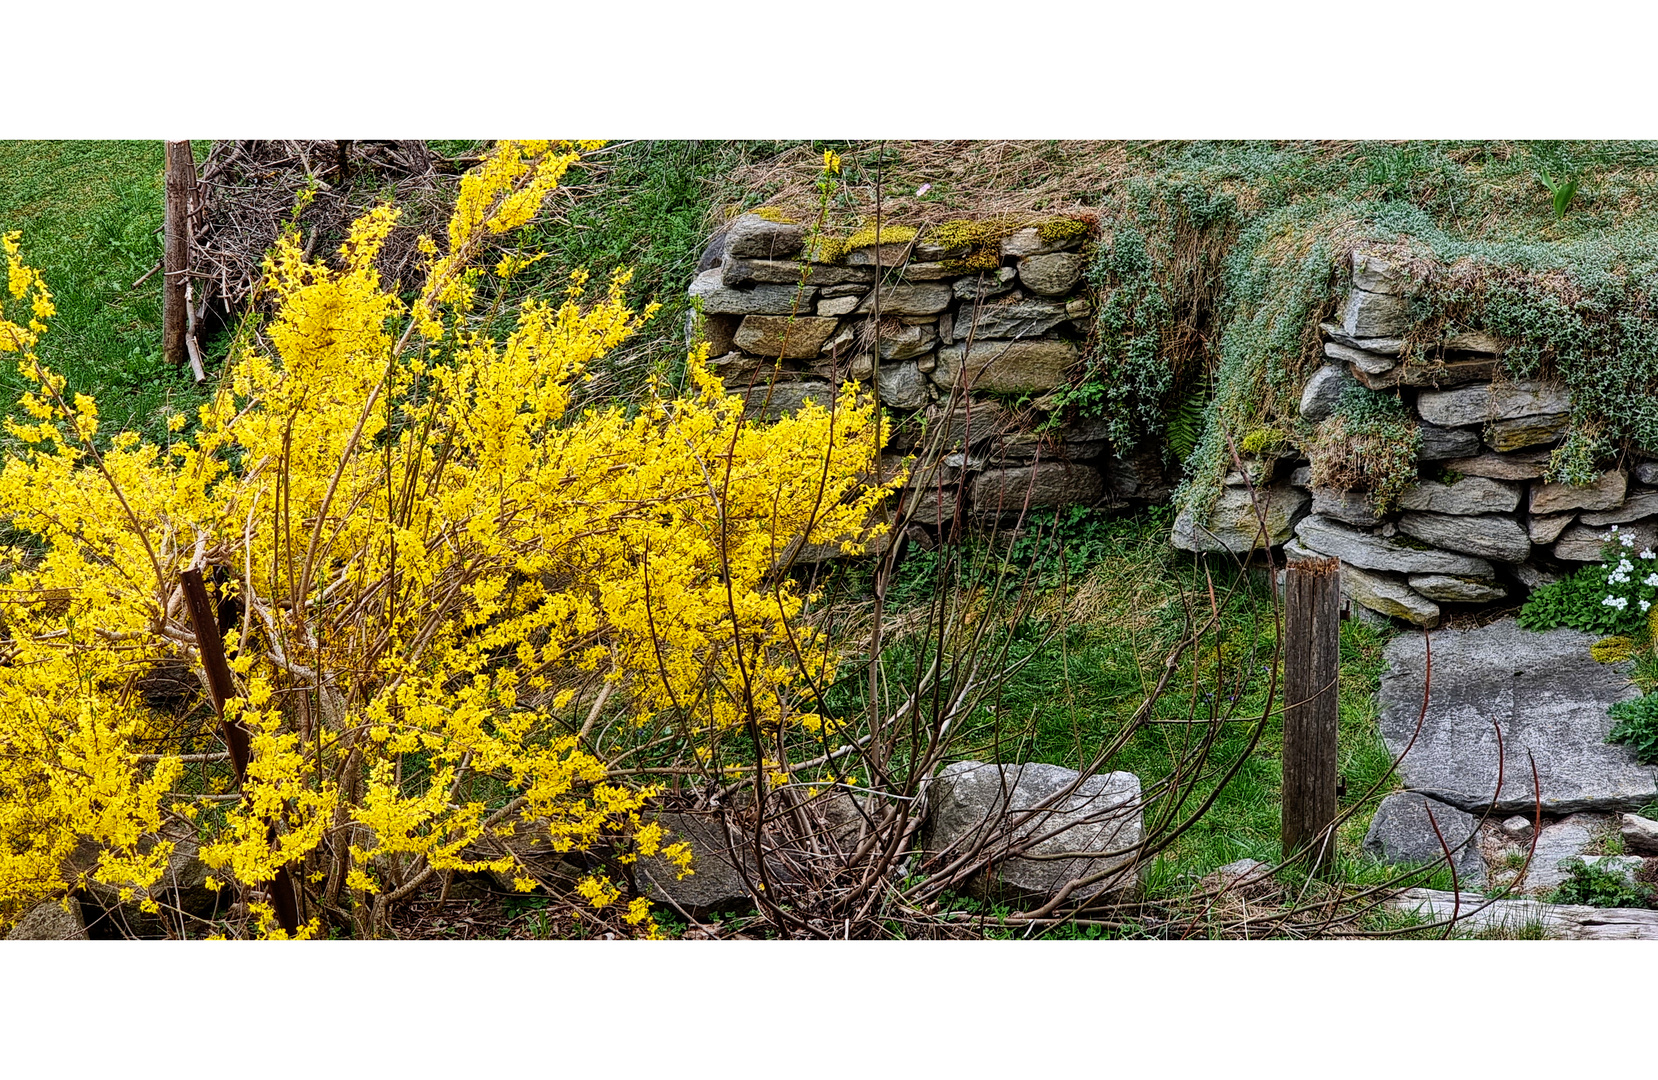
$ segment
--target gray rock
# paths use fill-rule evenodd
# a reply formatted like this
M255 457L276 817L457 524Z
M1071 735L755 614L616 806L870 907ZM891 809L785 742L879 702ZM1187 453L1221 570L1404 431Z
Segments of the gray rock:
M1241 893L1245 895L1259 894L1272 890L1275 886L1272 864L1251 858L1244 858L1222 866L1201 879L1200 884L1206 891Z
M1378 808L1363 842L1363 850L1384 862L1396 864L1447 865L1446 850L1452 852L1449 864L1456 870L1459 888L1477 889L1484 885L1486 867L1480 850L1478 822L1472 815L1414 792L1398 792L1385 797Z
M869 284L842 284L826 286L821 289L820 295L827 298L841 297L852 295L861 297L869 291Z
M638 885L645 896L660 903L670 899L695 917L704 917L716 912L749 909L754 906L753 895L744 879L758 880L752 848L745 844L743 833L729 834L717 814L662 813L658 819L667 835L665 842L688 841L692 850L692 873L681 880L676 866L660 856L640 857L636 864Z
M1628 477L1622 470L1611 470L1601 475L1594 484L1582 487L1573 486L1562 483L1548 483L1532 486L1528 510L1533 514L1544 515L1573 510L1599 511L1610 509L1624 502Z
M1357 338L1347 335L1339 323L1331 322L1322 322L1319 327L1325 335L1340 344L1351 348L1382 355L1396 357L1402 354L1406 341L1400 337L1366 338Z
M1528 518L1528 535L1534 544L1549 544L1555 542L1574 519L1572 512L1559 514L1539 516L1533 515Z
M778 381L769 385L761 380L749 389L732 388L733 392L741 394L745 399L745 417L773 421L784 415L795 413L806 401L811 400L826 408L833 407L835 392L828 382L804 381Z
M1418 429L1421 440L1418 462L1426 462L1467 457L1477 454L1480 448L1480 438L1474 431L1458 428L1446 428L1420 422Z
M1045 255L1080 246L1085 236L1076 236L1045 241L1041 239L1038 228L1033 226L1018 230L1003 239L1000 248L1002 257L1024 257Z
M1503 386L1491 384L1475 385L1440 391L1425 391L1418 396L1416 407L1421 416L1430 423L1447 427L1461 426L1570 412L1570 397L1565 387L1559 384L1530 380Z
M1018 275L1015 268L1003 266L993 272L987 271L980 274L956 279L951 286L955 297L965 300L986 299L1002 295L1011 291L1017 283Z
M1520 503L1521 486L1482 477L1464 477L1449 485L1433 481L1420 481L1404 491L1399 504L1402 509L1453 515L1475 515L1493 513L1512 513Z
M739 259L785 259L799 252L803 245L807 231L804 225L770 221L755 214L744 214L733 221L727 229L725 237L725 251L728 262L733 257Z
M1396 357L1354 348L1335 342L1326 342L1324 346L1324 355L1332 360L1352 364L1369 374L1377 375L1387 372L1397 365L1398 361Z
M912 410L924 407L931 399L930 381L918 368L914 361L880 365L875 373L878 395L883 404L892 408Z
M1658 515L1658 491L1646 491L1629 495L1621 505L1608 510L1582 514L1579 519L1585 526L1607 526L1613 524L1622 525L1642 518Z
M979 474L972 483L972 511L978 517L989 517L1020 514L1027 506L1031 509L1077 505L1090 506L1104 496L1104 480L1098 468L1062 462L1039 462L1032 467L989 469Z
M1461 516L1411 511L1402 515L1398 523L1401 532L1442 549L1470 554L1497 561L1513 563L1522 562L1531 554L1531 543L1526 530L1514 517L1498 514Z
M854 249L847 254L846 259L847 264L852 266L873 267L877 265L886 269L897 267L905 263L912 253L909 243L885 243L878 245L872 244ZM906 275L910 267L905 266Z
M1412 325L1410 305L1408 298L1391 294L1370 292L1357 288L1351 291L1342 315L1342 327L1344 335L1350 338L1401 337Z
M1405 621L1417 626L1428 628L1439 625L1440 613L1439 606L1392 576L1370 572L1344 564L1341 568L1341 592L1358 605L1376 613Z
M1446 338L1444 343L1447 350L1488 354L1500 356L1506 354L1509 345L1504 339L1479 331L1465 331L1453 334Z
M1300 412L1304 419L1315 423L1328 417L1333 411L1346 389L1356 384L1344 365L1326 364L1313 374L1304 387L1300 402Z
M937 344L937 334L933 324L905 326L895 331L880 334L878 349L880 357L884 360L900 360L909 359L931 350Z
M863 299L855 310L861 314L874 312L878 290L881 316L907 316L934 315L946 309L951 302L952 290L948 284L928 283L882 285Z
M1031 291L1043 296L1062 296L1072 291L1080 281L1085 262L1079 254L1060 252L1058 253L1029 256L1021 259L1018 268L1020 282Z
M1460 602L1481 603L1504 599L1507 595L1507 589L1489 580L1445 575L1411 575L1408 579L1410 587L1429 599L1445 602Z
M1552 444L1564 436L1569 426L1570 415L1561 413L1496 421L1489 425L1484 436L1487 445L1500 452L1512 451L1532 446Z
M971 445L977 446L1019 430L1020 425L1012 414L990 399L970 398L947 406L941 403L928 411L928 437L941 447L956 449Z
M1476 456L1446 460L1444 467L1464 475L1510 480L1538 479L1546 470L1550 454L1547 450L1525 450L1507 454L1488 453Z
M794 317L775 315L749 315L743 319L734 336L734 344L741 350L769 359L814 359L838 327L838 319L803 315Z
M66 910L62 902L54 900L42 902L23 915L7 934L6 940L87 940L89 935L77 900L70 899Z
M1304 547L1322 554L1340 558L1346 563L1366 569L1406 573L1433 573L1486 578L1495 576L1490 563L1480 558L1433 549L1424 550L1396 540L1356 531L1319 516L1311 516L1300 522L1295 532Z
M1510 568L1511 572L1517 580L1529 590L1535 590L1560 579L1561 575L1537 566L1532 563L1521 563Z
M1621 818L1620 831L1624 844L1625 851L1632 854L1646 856L1658 856L1658 822L1638 815L1625 813Z
M806 264L788 260L764 260L726 259L721 268L721 282L727 288L737 288L757 283L795 285L800 284L804 276L807 285L821 287L856 283L867 285L874 281L874 269L865 267L846 267L817 263Z
M1293 487L1306 488L1311 488L1311 471L1310 466L1301 466L1292 471L1289 482Z
M1359 380L1371 389L1385 389L1398 386L1444 388L1494 379L1498 371L1499 361L1487 358L1465 358L1431 362L1403 363L1380 374L1371 374L1362 370L1355 371Z
M1552 549L1555 556L1560 559L1577 562L1599 562L1602 557L1602 549L1610 535L1610 528L1595 529L1577 523L1564 531ZM1648 520L1618 527L1619 535L1628 534L1633 538L1634 546L1631 550L1637 553L1646 548L1658 547L1658 521Z
M1585 905L1550 904L1531 899L1475 900L1465 893L1410 888L1387 902L1388 907L1436 923L1454 921L1455 930L1460 933L1494 932L1511 935L1540 931L1549 938L1571 940L1658 940L1658 911L1623 908L1598 908Z
M1502 822L1500 827L1503 833L1512 839L1523 841L1528 841L1534 830L1535 826L1534 820L1523 815L1513 815Z
M857 294L826 299L820 299L817 304L817 315L827 317L831 317L849 314L858 304L860 298Z
M931 859L950 859L978 848L991 855L1013 851L1038 856L1080 851L1094 855L1035 860L1016 856L1000 860L972 887L976 894L1006 899L1053 897L1073 879L1108 874L1095 884L1079 887L1069 899L1082 901L1124 892L1137 886L1135 852L1143 833L1140 780L1129 772L1116 772L1083 778L1075 771L1051 764L997 765L968 761L947 766L936 775L927 789L928 822L922 848ZM1074 793L1061 797L1061 792L1074 785Z
M943 388L962 386L980 392L1018 394L1043 392L1065 384L1077 360L1076 348L1068 342L1043 340L1022 341L977 341L970 351L964 343L939 349L937 367L931 376Z
M1587 848L1593 845L1609 828L1612 819L1602 814L1577 813L1544 827L1538 836L1529 866L1521 888L1527 891L1551 891L1570 878L1569 869L1560 865L1569 860L1582 859Z
M735 332L741 321L738 316L700 314L694 311L687 311L688 348L698 340L706 340L709 345L709 357L719 357L733 351Z
M1254 495L1262 502L1261 514L1265 519L1265 533L1249 492L1240 488L1225 488L1204 520L1200 522L1189 507L1177 515L1170 540L1179 549L1194 553L1228 551L1241 554L1260 548L1280 545L1290 538L1297 522L1304 516L1310 503L1308 492L1282 484L1257 490Z
M1064 304L1048 301L1027 300L1008 303L984 304L963 307L959 316L959 329L963 338L971 334L975 340L994 339L1028 338L1043 334L1069 318Z
M1639 808L1658 796L1654 768L1637 765L1629 748L1605 744L1612 722L1607 713L1610 704L1636 695L1624 665L1603 665L1589 657L1593 636L1566 629L1537 633L1520 629L1510 618L1472 630L1439 630L1432 635L1432 692L1418 738L1398 767L1401 780L1410 788L1475 813L1492 806L1498 814L1525 813L1534 805L1530 756L1535 756L1544 811L1558 814L1587 809L1626 810ZM1423 705L1424 641L1420 635L1402 635L1388 644L1385 654L1389 664L1380 688L1381 733L1390 752L1397 756L1410 744ZM1502 727L1502 789L1497 788L1499 768L1495 722Z
M1409 295L1417 291L1418 285L1397 263L1392 257L1372 252L1354 251L1352 255L1352 283L1354 287L1371 292L1395 295Z
M1634 466L1637 479L1641 484L1654 486L1658 486L1658 461L1643 461Z
M1318 487L1313 487L1312 492L1313 499L1311 513L1361 527L1372 527L1380 522L1371 493L1360 491L1347 491Z
M720 272L717 268L698 276L690 288L689 295L701 299L701 308L704 313L738 315L765 314L787 315L811 310L815 287L797 289L795 285L779 284L760 284L747 289L728 289L721 283Z

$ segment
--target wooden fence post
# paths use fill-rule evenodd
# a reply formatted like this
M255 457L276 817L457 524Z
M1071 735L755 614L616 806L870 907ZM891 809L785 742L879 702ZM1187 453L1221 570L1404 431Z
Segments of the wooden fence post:
M1340 611L1340 561L1334 558L1316 558L1290 563L1286 570L1285 606L1283 762L1281 843L1283 858L1289 859L1301 851L1313 871L1327 871L1333 864L1333 833L1325 832L1337 816L1338 688Z
M191 296L190 272L198 198L192 146L189 141L166 141L165 146L165 190L163 308L163 351L165 361L182 366L188 359L198 382L206 378L194 340L193 314L190 310Z

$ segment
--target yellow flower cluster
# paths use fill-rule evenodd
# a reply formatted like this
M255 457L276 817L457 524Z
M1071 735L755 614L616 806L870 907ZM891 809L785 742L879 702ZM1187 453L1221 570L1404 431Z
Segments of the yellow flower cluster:
M832 410L812 404L767 427L751 422L697 353L689 358L690 394L658 393L632 416L617 406L571 411L571 385L656 309L636 315L624 303L625 274L590 301L577 280L562 305L525 301L503 341L488 334L477 302L492 241L527 221L587 143L504 142L463 182L443 256L430 241L426 282L407 305L379 281L373 262L398 216L385 206L356 221L333 266L307 260L295 237L281 239L266 264L276 311L257 343L236 356L192 435L166 446L98 435L96 405L43 366L34 352L52 305L40 275L22 264L16 234L5 237L10 303L29 309L0 324L0 350L19 353L31 423L4 421L25 449L0 468L0 518L29 539L0 595L7 662L0 665L0 928L40 898L64 894L68 856L89 840L100 856L89 876L148 900L173 849L159 834L165 820L191 821L220 880L243 888L271 881L282 868L307 885L301 937L345 916L370 933L387 903L443 871L495 869L532 888L536 878L508 841L533 834L558 852L604 845L620 863L655 855L688 872L690 851L649 819L653 789L625 785L578 732L596 685L625 705L635 722L667 725L699 750L728 731L829 733L833 725L802 704L801 685L831 679L835 658L800 617L810 598L776 570L790 548L809 542L855 551L888 488L859 488L884 438L872 401L845 385ZM184 770L176 755L214 749L209 730L163 722L145 707L134 683L159 661L200 663L179 573L207 569L241 613L225 642L237 689L225 712L249 730L253 757L239 803L211 799L235 788L229 771ZM652 936L648 902L594 876L582 894ZM255 932L283 937L268 909L253 904ZM500 274L526 264L517 254L495 263Z

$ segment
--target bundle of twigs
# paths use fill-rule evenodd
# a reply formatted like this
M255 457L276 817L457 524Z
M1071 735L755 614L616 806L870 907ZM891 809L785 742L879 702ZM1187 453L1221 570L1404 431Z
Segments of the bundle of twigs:
M354 218L383 201L393 200L404 212L376 261L382 280L389 282L408 277L417 260L416 240L423 231L439 237L458 174L467 162L442 158L420 140L238 140L215 142L200 170L198 218L195 223L192 271L197 322L210 315L228 321L255 296L263 259L287 226L298 226L308 255L329 251L343 241ZM301 192L313 192L301 208Z

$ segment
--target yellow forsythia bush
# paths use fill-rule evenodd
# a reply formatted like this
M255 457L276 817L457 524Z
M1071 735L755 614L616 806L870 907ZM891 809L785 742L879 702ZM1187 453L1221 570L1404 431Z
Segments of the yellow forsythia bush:
M441 871L490 868L535 887L515 857L489 842L535 827L567 852L603 843L618 861L662 853L684 866L689 854L641 815L654 791L625 785L578 737L590 703L575 700L582 678L618 691L635 723L669 718L686 740L728 732L821 731L825 722L794 704L801 681L827 678L834 658L799 618L807 598L774 568L791 540L854 546L887 488L858 488L883 440L872 403L844 387L833 411L810 405L768 427L753 423L693 353L687 394L656 393L631 416L618 406L571 411L573 385L642 320L623 303L624 275L590 299L578 277L561 307L525 300L507 325L482 302L524 259L486 260L502 235L527 222L586 144L504 141L463 181L444 247L425 238L426 276L410 302L380 281L372 264L399 212L384 206L359 219L332 264L308 261L292 235L266 261L275 315L231 357L217 395L190 436L155 446L128 432L100 438L96 402L72 391L38 356L53 308L47 287L9 234L0 345L34 386L21 401L32 422L4 421L17 451L0 469L0 515L14 537L0 610L7 650L0 665L0 925L80 884L65 860L90 842L100 854L86 875L148 905L173 847L163 826L191 822L219 882L246 896L285 869L303 888L304 937L331 923L374 934L387 904ZM201 667L179 575L202 568L240 612L224 641L238 692L225 709L252 732L252 761L240 801L229 766L185 769L177 755L216 749L211 718L188 731L148 710L134 682L160 662ZM656 932L646 902L594 875L578 891L648 934ZM250 932L284 935L256 893ZM485 327L512 325L499 341Z

